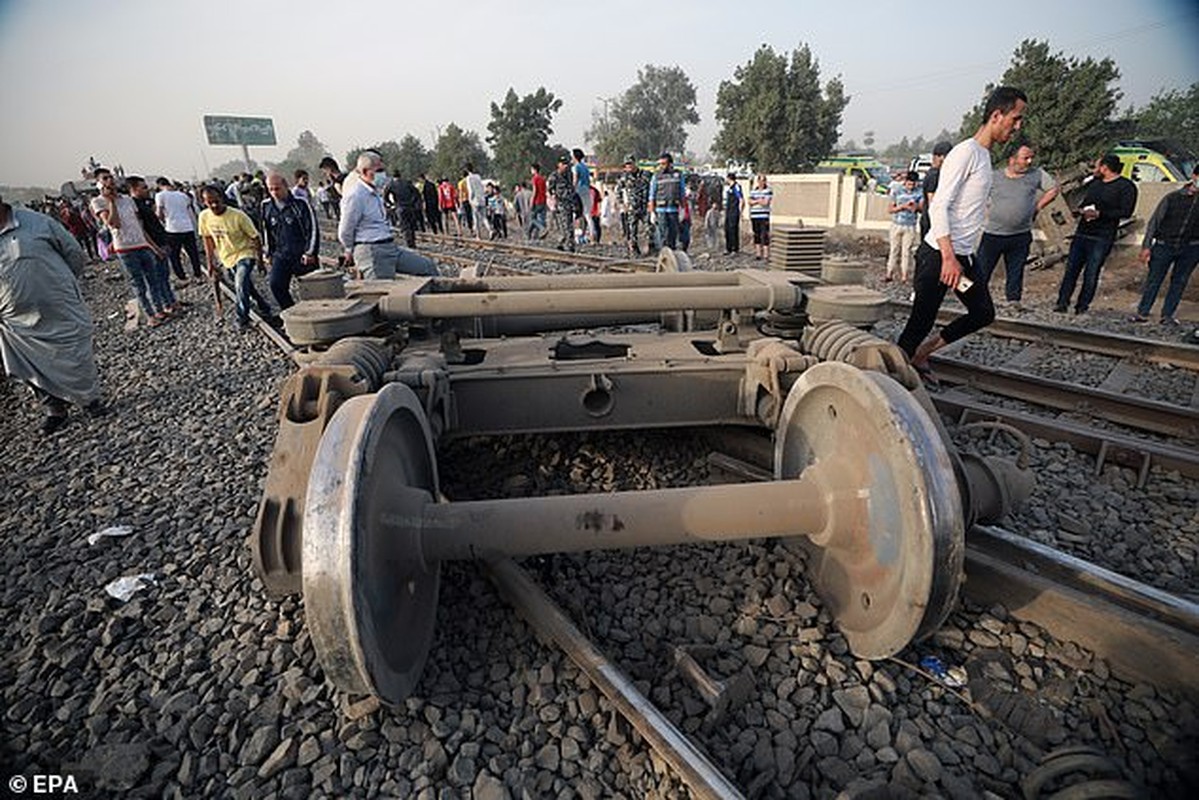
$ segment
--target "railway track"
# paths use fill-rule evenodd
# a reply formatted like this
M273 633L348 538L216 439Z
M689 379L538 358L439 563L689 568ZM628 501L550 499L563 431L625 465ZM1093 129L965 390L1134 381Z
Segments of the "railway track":
M1111 422L1138 431L1179 439L1191 445L1199 440L1199 346L1002 318L998 319L982 333L952 344L930 359L941 382L992 395L1027 402L1038 406ZM1084 386L1076 377L1067 377L1065 364L1088 375ZM942 311L938 318L944 323L958 316L952 311ZM910 304L897 302L891 304L899 312L910 308ZM1002 343L1002 348L979 343L992 341Z
M568 253L543 246L519 243L506 240L491 240L418 232L417 237L420 242L447 247L479 250L526 258L563 263L604 271L654 271L654 261L649 259L624 259L583 252Z

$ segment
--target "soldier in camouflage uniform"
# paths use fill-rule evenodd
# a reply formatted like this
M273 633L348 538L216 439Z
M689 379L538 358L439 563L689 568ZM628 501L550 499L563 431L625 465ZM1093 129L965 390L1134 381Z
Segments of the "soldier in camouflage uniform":
M562 239L556 247L560 250L575 251L574 230L575 209L577 197L571 176L569 161L564 155L558 159L556 171L548 178L547 185L548 191L555 199L554 218L562 233Z
M625 159L623 175L619 178L617 187L621 210L621 222L627 245L631 253L640 255L639 234L641 225L646 222L650 179L647 173L637 167L635 158L631 155Z

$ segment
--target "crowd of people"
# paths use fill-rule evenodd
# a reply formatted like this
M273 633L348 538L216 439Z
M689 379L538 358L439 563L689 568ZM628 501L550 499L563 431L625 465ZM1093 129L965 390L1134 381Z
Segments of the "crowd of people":
M417 231L507 239L510 219L529 241L557 236L557 249L573 251L618 230L630 256L666 247L687 251L698 219L709 249L717 252L722 226L726 255L741 251L741 218L751 221L755 259L769 259L772 190L765 175L756 175L746 192L734 173L721 179L684 173L665 152L649 172L631 154L607 186L601 185L581 149L575 149L546 176L537 162L507 196L498 182L486 180L467 162L457 180L389 173L378 152L362 152L349 172L325 156L315 192L308 171L244 173L198 186L158 178L152 187L144 178L93 164L94 196L50 199L17 209L0 200L0 232L11 244L0 250L0 350L7 375L28 383L45 409L42 430L51 433L65 424L70 403L104 415L92 348L92 322L76 281L86 261L119 259L141 317L154 329L186 311L174 290L196 280L212 282L217 316L223 316L222 279L234 289L236 324L247 329L252 308L271 324L280 325L279 312L292 306L291 280L318 268L321 242L318 211L336 224L342 264L357 278L386 280L401 274L436 276L436 264L416 250ZM1019 136L1028 100L1020 90L1002 86L989 97L978 131L955 146L939 142L924 180L913 171L897 175L888 192L892 220L884 281L913 282L913 306L898 343L918 372L935 382L927 363L932 353L992 323L996 309L988 285L1001 258L1005 262L1004 302L1019 306L1035 216L1058 192L1051 176L1034 166L1035 144ZM1137 186L1121 175L1121 161L1111 154L1098 158L1082 199L1054 310L1084 315L1090 307L1120 222L1134 213ZM1185 187L1162 198L1148 223L1138 258L1149 269L1133 322L1146 322L1163 284L1169 283L1161 310L1161 323L1176 326L1176 311L1199 257L1199 170L1198 166ZM933 334L939 307L952 289L967 312ZM273 305L255 286L255 273L266 274ZM993 169L991 152L1008 144L1006 164Z
M918 174L909 171L889 187L890 245L884 281L893 280L897 267L902 281L913 280L913 306L898 343L918 372L935 383L928 361L934 352L992 323L996 312L989 284L1001 258L1005 268L1004 297L1009 308L1018 309L1022 301L1024 270L1032 242L1032 228L1036 214L1056 197L1059 188L1045 171L1034 167L1035 143L1019 136L1028 98L1014 87L1000 87L991 94L984 110L984 120L974 135L955 146L939 142L923 186L917 186ZM1058 313L1087 314L1094 299L1103 267L1115 243L1120 222L1134 214L1138 193L1135 183L1122 175L1121 158L1108 152L1097 159L1084 193L1053 310ZM1195 167L1189 183L1161 200L1146 229L1139 258L1149 269L1133 322L1145 323L1168 273L1170 283L1161 310L1161 323L1177 327L1176 311L1199 256L1199 166ZM950 289L965 306L966 312L930 336L940 307ZM992 168L991 150L1008 145L1006 165ZM917 236L917 219L924 214Z

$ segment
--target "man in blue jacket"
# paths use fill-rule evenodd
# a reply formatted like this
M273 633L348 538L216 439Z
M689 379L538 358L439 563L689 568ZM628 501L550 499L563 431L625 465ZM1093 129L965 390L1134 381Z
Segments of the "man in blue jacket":
M292 195L285 177L277 172L270 172L265 180L269 197L263 201L260 214L263 239L270 262L269 287L280 309L285 309L295 304L290 292L290 278L311 272L318 264L320 240L317 222L312 206Z

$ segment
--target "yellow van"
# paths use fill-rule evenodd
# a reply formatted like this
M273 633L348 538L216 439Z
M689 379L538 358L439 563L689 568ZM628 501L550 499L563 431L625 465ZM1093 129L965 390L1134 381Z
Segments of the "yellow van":
M871 181L875 181L875 191L882 194L887 193L892 177L886 166L871 156L833 156L817 164L814 172L825 174L842 174L854 177L859 191L865 190Z
M1118 146L1112 149L1112 153L1120 158L1123 166L1122 175L1136 182L1152 183L1157 182L1184 182L1188 180L1182 169L1164 155L1152 149L1141 147Z

